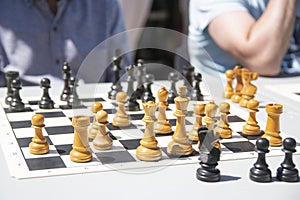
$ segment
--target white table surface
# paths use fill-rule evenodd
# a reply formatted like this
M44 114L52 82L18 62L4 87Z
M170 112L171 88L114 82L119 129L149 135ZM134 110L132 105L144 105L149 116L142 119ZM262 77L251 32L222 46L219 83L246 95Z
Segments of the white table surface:
M64 199L80 200L85 199L203 199L240 199L244 200L267 199L279 200L286 199L299 199L300 193L300 182L296 183L289 183L274 181L270 183L257 183L249 180L249 170L253 165L256 159L250 159L230 161L220 161L218 167L221 171L222 181L215 183L206 183L197 180L195 176L196 170L199 166L198 164L171 166L157 169L153 172L142 173L132 173L127 170L127 173L115 171L51 177L19 180L11 177L1 148L0 153L0 200L23 199L41 199L45 200ZM264 89L263 84L269 84L300 83L300 77L288 78L264 78L260 77L254 84L258 86L258 92L257 99L262 99L267 102L275 102L284 104L284 112L281 117L281 130L300 141L299 123L300 121L300 102L297 102ZM267 161L274 177L277 169L282 161L284 157L268 157ZM27 87L22 90L22 97L30 96L34 92L40 94L40 88L36 87ZM81 85L77 92L80 94L95 90L95 85ZM97 91L106 92L112 83L107 84L102 84L96 88ZM265 120L267 115L263 109L258 114L258 118ZM295 164L300 170L300 155L294 157ZM61 92L61 88L57 89L52 88L50 92L52 96ZM4 97L6 90L3 88L0 89L0 97ZM203 74L203 78L208 80L214 77L207 74ZM218 79L215 83L221 82ZM222 75L220 79L225 79Z

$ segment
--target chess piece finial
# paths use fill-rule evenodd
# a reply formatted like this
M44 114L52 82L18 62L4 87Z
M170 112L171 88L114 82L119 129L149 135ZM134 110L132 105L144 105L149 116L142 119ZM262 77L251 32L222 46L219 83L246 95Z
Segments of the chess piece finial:
M257 87L250 82L258 78L258 74L253 72L250 72L248 69L244 68L243 67L241 74L242 72L242 77L243 87L241 91L241 98L239 102L239 104L241 107L245 107L247 106L247 102L251 99L253 99L257 90Z
M265 154L269 152L268 147L269 149L269 142L267 139L263 138L259 138L256 142L256 150L258 154L258 157L256 162L252 168L250 170L250 179L257 182L271 182L272 178L270 168L269 170L268 165L266 162Z
M74 137L73 148L71 152L70 153L70 157L71 161L76 162L82 163L84 162L88 162L92 160L92 155L89 149L89 146L87 133L87 129L90 124L90 120L89 116L77 115L72 118L72 125L74 128Z
M190 155L193 151L193 149L191 144L188 139L188 137L186 133L185 117L187 116L187 109L189 101L189 100L186 96L187 90L186 86L180 86L178 90L178 94L179 96L174 99L176 107L176 110L174 114L177 118L175 131L173 135L172 140L168 145L167 150L168 153L175 156Z
M261 131L260 130L260 126L259 126L257 121L256 120L256 114L259 110L258 111L259 103L257 100L253 99L250 99L247 104L247 108L249 112L249 117L246 123L243 127L243 129L242 133L247 136L256 136L260 135Z
M215 134L221 138L226 139L233 137L232 136L232 131L229 125L228 120L228 116L230 113L230 104L226 102L223 102L219 104L219 111L221 116L220 117L220 121L218 125L215 130Z
M225 87L223 95L224 98L230 99L234 93L233 91L232 82L234 78L234 71L232 70L226 70L226 73L225 73L227 81L227 85Z
M202 123L202 119L205 115L204 113L205 105L203 104L195 104L194 106L193 113L194 111L193 115L196 119L194 123L192 128L189 133L189 139L193 141L197 141L199 140L198 135L198 129L203 125Z
M130 125L130 119L128 115L126 114L125 109L125 104L127 101L127 94L123 91L119 92L118 92L116 96L116 101L118 105L118 109L113 119L112 125L120 127L125 127Z
M168 106L167 100L168 96L168 92L166 88L165 87L161 87L158 91L157 94L159 102L157 103L158 111L159 111L158 115L158 119L154 126L155 126L155 132L158 134L168 134L172 132L172 126L166 116L166 110Z
M136 149L136 155L139 160L148 161L155 161L160 160L162 156L162 152L160 148L157 145L158 143L155 137L154 128L154 124L156 120L155 115L156 108L156 104L153 101L143 102L143 106L145 113L145 115L142 120L146 123L144 136L140 142L140 146Z
M101 110L97 112L96 116L96 120L99 130L94 140L93 141L93 145L95 149L100 150L106 150L111 149L113 142L113 141L109 135L106 130L106 126L108 123L107 119L108 117L107 113L103 110Z
M97 112L98 112L103 109L103 105L99 102L94 102L92 105L91 110L94 116L93 122L89 128L88 133L88 137L94 139L99 131L99 129L97 123L96 116Z
M42 128L44 128L45 127L44 122L44 116L40 114L34 114L31 119L32 127L35 131L35 134L29 146L30 153L38 155L45 154L49 152L49 145L44 136L43 137Z
M296 143L295 139L291 138L285 138L283 142L283 147L282 151L285 153L285 157L283 162L282 162L280 166L277 170L277 179L281 181L290 182L298 182L299 180L299 173L297 169L296 170L296 166L293 162L292 154L296 152L296 147L297 143Z
M241 72L242 74L242 67L241 67L237 65L233 70L236 80L236 85L234 90L234 94L231 96L231 100L235 103L239 103L241 97L241 93L240 93L243 87Z
M282 144L282 138L280 135L280 120L279 118L283 111L283 106L280 104L273 104L271 103L266 105L266 111L268 114L268 116L266 126L263 137L268 139L270 143L270 146L274 147L275 146L281 146Z

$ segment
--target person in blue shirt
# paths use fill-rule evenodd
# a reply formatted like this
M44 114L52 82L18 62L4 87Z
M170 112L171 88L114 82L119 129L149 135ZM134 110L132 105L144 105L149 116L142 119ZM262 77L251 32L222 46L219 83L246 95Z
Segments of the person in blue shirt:
M0 81L3 86L4 80L3 73L10 70L18 71L22 79L28 82L34 83L38 83L42 77L49 77L53 80L62 78L62 67L65 60L69 63L75 76L81 64L89 53L99 44L108 38L117 34L125 30L121 12L117 0L0 0L0 70L2 74ZM88 73L103 73L102 80L109 80L112 76L107 75L104 68L98 72L100 63L98 67L94 65L94 69L90 69L83 77L89 82ZM106 58L111 61L113 55L109 54L110 51L114 52L114 49L106 49L104 48L100 55L107 54ZM111 45L111 48L122 48L125 41L120 44Z
M297 0L230 0L226 1L222 0L190 0L190 7L189 44L189 53L192 65L201 67L205 66L214 68L221 71L231 69L238 64L248 68L264 76L275 76L283 74L298 74L300 71L300 5Z

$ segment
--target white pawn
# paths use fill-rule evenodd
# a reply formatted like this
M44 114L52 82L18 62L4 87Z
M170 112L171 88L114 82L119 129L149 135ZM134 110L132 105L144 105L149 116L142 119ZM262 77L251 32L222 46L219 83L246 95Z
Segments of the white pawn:
M116 96L116 101L118 105L118 109L113 119L113 123L112 121L113 126L124 127L125 127L130 125L130 121L129 117L126 113L125 110L125 104L127 101L127 94L125 92L121 91L122 92L118 92Z
M88 132L88 137L92 139L94 139L99 131L98 125L95 123L97 123L96 116L97 112L103 109L103 105L99 102L94 102L91 108L91 109L94 116L93 122L90 126Z
M101 110L96 114L96 124L98 125L99 129L99 130L94 140L93 141L93 145L95 149L100 150L107 150L111 148L113 143L113 141L110 137L106 130L106 126L108 123L107 119L108 117L107 113L105 111Z

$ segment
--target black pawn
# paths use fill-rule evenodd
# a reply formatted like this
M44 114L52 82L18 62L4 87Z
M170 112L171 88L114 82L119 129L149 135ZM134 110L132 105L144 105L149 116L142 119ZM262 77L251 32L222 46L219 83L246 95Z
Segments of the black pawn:
M108 98L114 100L116 99L116 94L121 91L122 91L122 87L120 81L120 76L121 66L120 66L122 58L120 55L120 50L118 49L116 49L115 56L113 58L113 67L114 79L112 87L111 85L111 89L108 93Z
M299 177L298 174L298 170L294 167L296 167L293 161L292 155L296 152L296 143L295 139L291 138L285 138L283 142L283 152L285 152L285 156L284 160L281 164L281 165L277 170L277 179L281 181L290 182L298 182Z
M137 98L137 99L141 99L143 96L145 92L144 82L145 80L145 70L144 61L141 59L140 58L137 62L137 77L138 75L137 82L137 88L135 92L135 94Z
M71 71L70 67L67 62L64 62L63 68L62 71L64 83L64 87L62 93L60 97L61 101L67 101L70 94L70 91L69 80L71 76Z
M68 98L68 101L67 102L69 107L71 107L76 108L81 107L81 102L78 96L77 91L78 84L78 80L73 77L70 77L69 82L70 90L70 94Z
M184 83L184 84L187 88L188 92L187 91L187 96L191 96L190 95L192 91L192 89L194 74L194 67L192 66L184 66L183 69L183 74L185 78Z
M171 83L171 88L170 88L168 97L167 101L169 104L174 103L174 99L178 96L177 94L176 87L176 83L179 79L179 77L177 73L173 72L171 72L168 77L168 79Z
M50 80L47 78L43 78L42 80L41 78L40 87L41 87L43 91L43 96L42 94L41 101L39 103L39 108L44 109L53 109L54 107L54 103L50 97L49 94L49 88L51 88L50 84Z
M6 82L7 90L7 95L5 99L5 103L8 105L10 105L12 99L13 91L12 93L12 88L11 86L12 80L20 78L19 77L19 73L16 71L9 71L5 73Z
M256 182L271 182L272 178L270 168L269 170L268 165L266 162L265 154L269 152L268 147L269 149L269 142L267 139L263 138L259 138L256 142L256 150L258 154L258 158L256 162L252 168L250 170L250 179Z
M220 155L221 153L220 149L216 148L214 145L218 139L214 134L213 130L208 130L207 128L203 126L198 129L198 133L199 141L201 145L201 148L199 145L200 158L199 156L200 163L200 167L197 169L196 174L197 179L206 182L216 182L220 180L220 170L216 168L220 159Z
M139 111L140 109L139 103L135 100L137 100L135 92L133 86L134 88L134 65L133 67L132 65L125 68L127 72L127 80L128 84L127 91L127 96L129 96L128 109L130 111Z
M154 80L154 76L151 74L146 74L145 79L146 85L146 89L142 98L142 102L154 101L155 103L155 97L154 97L152 92L151 89L151 85L153 84Z
M11 84L12 90L12 98L10 104L9 110L12 112L20 112L25 110L25 106L21 99L20 94L19 92L22 87L21 88L21 83L19 78L12 80Z
M193 91L191 96L191 100L198 101L203 101L203 96L201 92L200 85L200 84L202 81L202 75L200 73L196 73L194 76L193 87Z

